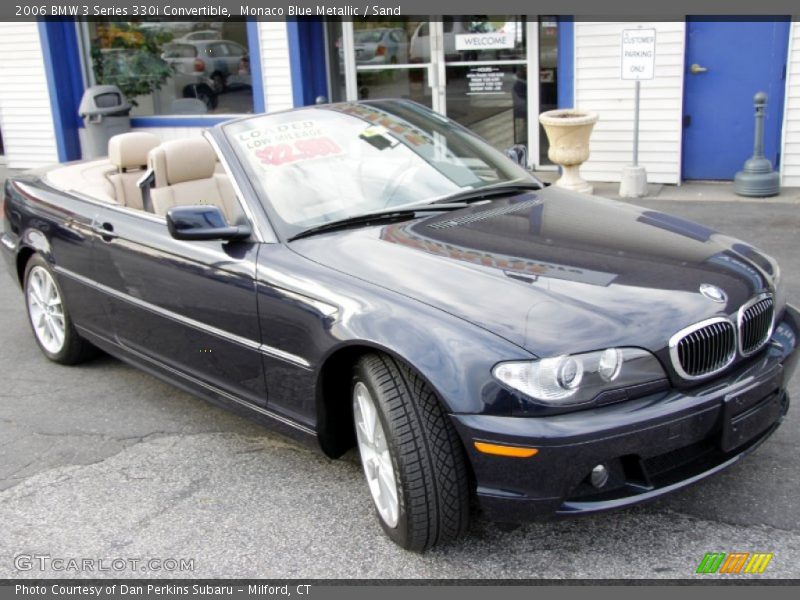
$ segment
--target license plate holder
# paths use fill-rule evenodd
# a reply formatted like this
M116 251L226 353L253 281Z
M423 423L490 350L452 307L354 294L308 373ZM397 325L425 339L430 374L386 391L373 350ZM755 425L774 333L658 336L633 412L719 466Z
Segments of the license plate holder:
M781 415L783 408L783 395L781 391L783 380L783 371L781 367L767 379L743 390L726 395L724 402L721 447L723 451L729 452L745 444L770 427Z

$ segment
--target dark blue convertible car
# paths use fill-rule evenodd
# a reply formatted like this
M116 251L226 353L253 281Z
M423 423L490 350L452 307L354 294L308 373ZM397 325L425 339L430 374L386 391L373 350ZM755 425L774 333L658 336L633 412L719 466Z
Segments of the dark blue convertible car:
M409 101L386 101L326 105L230 121L197 138L166 142L141 131L113 137L107 159L61 165L9 179L4 190L2 252L23 293L35 339L48 359L69 365L82 361L98 348L206 398L248 414L337 458L356 445L382 528L398 545L420 551L466 532L473 498L490 520L515 523L539 515L588 513L656 498L725 468L755 448L775 430L789 407L786 386L797 362L798 312L787 304L777 263L754 247L690 222L642 208L544 186L526 170L454 122Z

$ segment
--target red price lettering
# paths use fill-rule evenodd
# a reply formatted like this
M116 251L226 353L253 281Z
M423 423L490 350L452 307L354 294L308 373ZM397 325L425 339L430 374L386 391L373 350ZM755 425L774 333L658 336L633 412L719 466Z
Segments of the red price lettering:
M299 140L291 144L284 143L265 147L255 152L256 157L263 163L275 166L342 152L339 146L328 137L308 139Z

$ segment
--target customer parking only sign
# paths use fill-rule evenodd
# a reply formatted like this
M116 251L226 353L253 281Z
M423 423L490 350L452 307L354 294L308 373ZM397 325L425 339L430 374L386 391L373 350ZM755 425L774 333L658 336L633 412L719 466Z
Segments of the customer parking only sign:
M621 79L626 80L649 80L654 78L655 48L656 32L655 28L641 29L623 29L621 43L621 62L622 68Z

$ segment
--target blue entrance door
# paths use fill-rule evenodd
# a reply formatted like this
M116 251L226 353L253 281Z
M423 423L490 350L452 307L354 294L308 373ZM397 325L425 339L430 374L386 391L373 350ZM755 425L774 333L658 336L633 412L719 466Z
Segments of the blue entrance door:
M685 179L731 180L752 152L754 129L753 97L757 91L767 92L768 100L765 127L765 150L767 158L777 165L783 115L785 75L790 23L789 18L776 17L771 20L747 21L718 21L700 17L687 19L687 45L685 66L682 174Z

